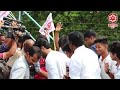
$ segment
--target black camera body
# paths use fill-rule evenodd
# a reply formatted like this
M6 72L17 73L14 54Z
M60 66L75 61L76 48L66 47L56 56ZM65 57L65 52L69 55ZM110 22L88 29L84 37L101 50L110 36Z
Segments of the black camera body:
M27 32L25 31L27 31L25 26L21 24L24 23L18 20L16 20L6 17L4 17L3 20L4 20L4 24L3 25L0 29L4 31L7 37L10 38L15 39L16 36L20 37L27 38L31 39L30 34ZM15 26L12 26L12 23L13 21L17 22L17 26L13 27ZM21 32L23 34L18 34L18 32Z

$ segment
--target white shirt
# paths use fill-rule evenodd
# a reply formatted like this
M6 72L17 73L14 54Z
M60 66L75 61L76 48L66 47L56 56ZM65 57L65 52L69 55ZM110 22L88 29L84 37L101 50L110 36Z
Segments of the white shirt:
M21 51L22 55L25 55L24 46Z
M110 72L112 72L114 74L116 71L116 64L117 62L112 60L110 56L110 54L108 54L108 56L102 61L101 62L102 57L100 55L99 62L101 69L101 75L102 79L111 79L107 73L105 71L104 66L105 68L104 63L108 63L109 65Z
M56 51L50 51L48 55L47 56L45 62L46 60L46 69L48 72L48 79L63 79L64 75L66 75L66 63L67 59L69 59L66 55L60 52Z
M61 47L59 48L59 52L64 53Z
M69 75L71 79L101 79L100 72L101 72L98 60L98 57L91 49L87 48L83 45L79 47L74 51L74 53L71 58L71 60L69 66Z
M114 74L114 79L120 79L120 64L117 68L117 70Z
M29 66L26 60L24 55L22 56L15 61L11 70L10 75L10 79L29 79L30 71L29 70Z
M69 66L70 58L68 56L69 59L66 60L66 64L68 68ZM59 48L59 52L60 52L66 55L63 51L61 47Z

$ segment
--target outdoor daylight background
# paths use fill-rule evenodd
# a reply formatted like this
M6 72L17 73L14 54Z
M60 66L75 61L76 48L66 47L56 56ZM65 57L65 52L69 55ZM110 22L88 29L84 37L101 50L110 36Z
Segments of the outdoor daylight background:
M120 18L119 20L120 15L120 11L27 11L41 26L43 25L46 19L50 12L52 13L52 16L54 24L56 25L57 22L61 22L63 25L63 29L60 33L60 36L64 34L68 34L70 32L75 30L80 31L84 33L86 30L90 29L94 29L96 32L98 37L99 36L104 36L108 37L108 39L110 42L116 40L120 40L120 24L119 26ZM22 12L21 20L26 27L29 32L31 33L34 38L36 38L39 34L39 27L32 21L23 13ZM116 27L113 29L112 29L109 27L108 26L109 23L107 17L108 19L108 15L112 12L115 12L118 16L118 22L117 20L118 27ZM18 12L20 11L12 11L12 12L15 16L16 18L19 17L19 13ZM51 41L52 43L52 40Z

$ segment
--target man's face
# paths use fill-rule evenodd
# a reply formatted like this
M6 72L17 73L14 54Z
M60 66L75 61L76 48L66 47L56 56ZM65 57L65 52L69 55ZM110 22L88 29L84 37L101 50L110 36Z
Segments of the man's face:
M46 56L46 51L47 49L43 46L41 47L42 57L45 58L46 58L47 54Z
M43 52L42 53L42 57L45 58L46 58L47 55Z
M92 45L94 41L93 37L88 37L90 38L86 37L84 40L85 44L87 47L91 47L91 45Z
M100 43L96 43L96 51L98 55L102 55L107 49L107 45Z
M111 51L110 53L110 58L111 56L112 60L116 60L116 54L113 54Z
M38 58L37 54L35 54L32 56L28 55L28 59L27 57L28 61L29 64L33 64L37 62L38 62L39 58Z

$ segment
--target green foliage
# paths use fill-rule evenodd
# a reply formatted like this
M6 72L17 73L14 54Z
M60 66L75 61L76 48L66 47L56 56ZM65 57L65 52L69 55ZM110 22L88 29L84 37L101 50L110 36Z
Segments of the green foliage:
M96 32L98 36L104 36L108 37L109 41L120 40L120 35L119 37L120 32L119 29L120 31L120 27L119 25L114 29L110 29L112 28L108 27L108 23L109 23L107 19L109 13L114 12L112 11L28 11L31 16L42 26L46 19L49 13L52 12L53 18L53 20L56 26L57 21L58 22L62 22L63 24L63 29L60 33L60 36L64 34L67 34L72 31L76 30L80 31L84 33L87 30L91 28L93 28ZM39 27L24 14L23 13L21 20L22 18L22 22L23 21L25 26L26 26L28 31L36 38L39 34L38 30L39 32ZM17 18L18 16L18 11L13 11L14 14ZM120 16L120 12L118 11L113 11L118 14L118 18ZM120 20L119 19L117 23L119 23Z

